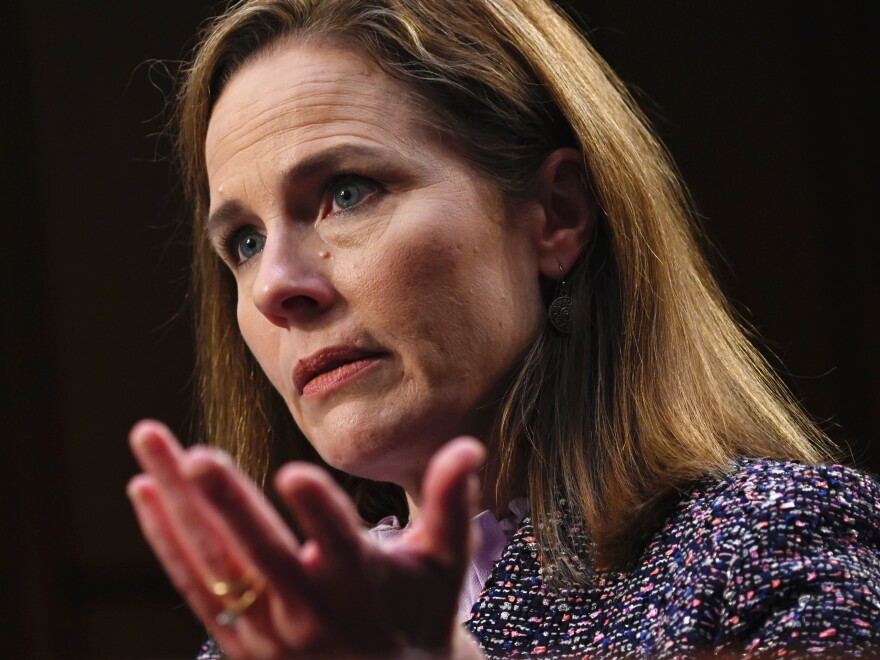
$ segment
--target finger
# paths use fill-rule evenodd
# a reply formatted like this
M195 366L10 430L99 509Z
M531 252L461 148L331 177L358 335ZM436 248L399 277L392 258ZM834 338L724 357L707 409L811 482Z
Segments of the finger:
M296 555L299 545L287 526L265 498L245 476L229 465L221 452L202 447L197 451L193 451L185 463L184 472L199 492L214 508L234 538L236 543L263 575L267 581L287 599L300 599L311 591L311 585Z
M309 538L319 545L323 559L349 573L361 573L358 569L362 561L363 538L361 521L350 498L328 473L316 466L304 463L291 463L282 468L275 479L276 489L282 500L295 516Z
M159 421L146 419L140 421L133 426L129 433L129 442L135 457L145 471L158 473L163 472L168 473L173 467L167 464L182 455L184 451L169 428ZM163 454L155 454L154 443L160 443L165 445Z
M233 632L216 622L217 615L234 605L239 596L218 594L213 589L220 582L234 582L244 579L252 582L258 593L263 589L258 571L253 569L219 513L185 475L185 464L191 452L212 451L229 472L236 469L230 458L218 450L196 448L185 453L168 428L157 422L146 421L134 426L130 437L132 448L141 464L150 474L146 492L147 502L162 505L152 510L161 512L165 538L175 540L172 545L163 542L163 537L154 537L154 543L174 548L177 556L188 566L192 576L191 594L200 594L199 604L190 604L221 643L233 638L242 651L238 653L226 648L231 657L270 657L281 645L271 626L267 602L269 595L260 597L242 615Z
M127 491L143 534L174 586L187 602L192 610L211 630L213 636L230 655L238 657L244 655L244 648L234 631L214 625L217 615L222 611L222 604L205 586L200 572L193 566L188 553L184 549L153 479L145 475L139 475L129 482Z
M300 561L298 554L299 544L279 516L249 480L236 470L231 470L224 460L218 458L218 452L205 449L193 453L185 466L185 472L205 498L221 513L224 524L235 538L237 543L271 588L271 604L267 611L274 633L280 641L280 647L320 650L332 641L322 624L322 595Z
M143 468L153 477L162 497L169 525L174 527L182 552L186 554L191 564L202 573L202 579L207 582L236 580L246 573L248 567L242 554L235 546L203 499L197 496L196 489L184 475L182 465L186 455L168 428L158 422L146 421L138 424L131 430L130 441L133 452Z
M206 575L197 553L193 553L187 538L188 531L179 528L164 496L165 492L151 476L140 475L130 482L128 491L144 534L175 586L187 601L194 613L203 621L213 637L225 651L224 657L239 658L276 657L283 644L271 626L267 603L268 595L263 595L263 587L255 582L252 588L256 590L257 600L243 612L234 627L218 624L218 615L227 613L239 596L221 597L212 590L212 577ZM217 546L229 547L230 543L218 535ZM248 574L240 570L234 576L239 577Z
M478 441L471 438L459 438L448 443L438 451L431 460L424 478L422 496L423 500L422 515L415 538L436 559L448 565L459 567L463 570L470 553L471 539L471 520L477 512L479 484L476 472L485 459L485 447Z
M393 636L393 625L386 615L384 596L375 586L383 577L378 574L381 564L375 562L368 568L369 557L375 560L380 551L366 542L361 521L350 498L327 472L316 466L304 463L292 463L282 468L276 479L276 487L280 497L295 516L309 538L310 548L314 548L308 567L321 577L322 591L339 595L343 593L356 594L357 598L333 599L334 604L314 603L326 620L343 622L350 640L364 652L385 650Z

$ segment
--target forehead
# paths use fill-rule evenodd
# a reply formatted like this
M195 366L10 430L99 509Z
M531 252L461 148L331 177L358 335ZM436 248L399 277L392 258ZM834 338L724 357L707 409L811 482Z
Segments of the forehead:
M354 49L335 45L288 41L268 49L243 65L231 78L215 104L208 127L205 148L209 173L217 171L238 153L258 147L260 143L284 141L306 148L313 140L334 136L381 142L387 146L415 147L423 141L426 123L418 120L414 94L406 84L389 76L368 56Z

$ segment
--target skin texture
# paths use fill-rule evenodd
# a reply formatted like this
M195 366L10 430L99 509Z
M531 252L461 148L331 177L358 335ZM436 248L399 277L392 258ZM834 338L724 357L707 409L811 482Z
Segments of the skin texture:
M152 420L134 426L129 443L144 473L133 478L127 489L143 532L172 581L230 658L403 657L416 648L444 658L483 657L466 632L454 623L461 581L476 539L470 520L482 506L480 475L498 397L513 366L543 321L540 278L557 279L578 257L592 227L580 153L563 148L546 157L534 196L512 203L477 175L452 147L424 127L412 96L365 57L336 47L290 43L259 56L234 75L214 108L206 144L211 200L210 236L238 282L240 332L303 431L328 463L355 474L399 483L410 495L412 526L390 546L378 546L364 534L352 502L324 471L310 464L290 463L276 475L274 487L309 538L297 539L264 497L223 452L198 445L184 450L166 427ZM298 369L315 353L340 344L370 352L362 370L317 386L297 382ZM233 626L219 624L216 617L233 606L250 585L256 597ZM216 595L213 584L243 581L233 595Z
M451 437L466 434L487 440L509 369L533 338L543 317L536 252L531 233L535 205L512 205L421 123L407 89L363 57L350 51L300 45L263 55L240 70L221 95L212 116L206 146L212 212L234 206L236 212L211 225L211 237L235 274L238 286L238 320L243 337L306 436L330 465L360 476L398 483L417 501L423 471L431 455ZM298 361L340 343L383 352L380 363L353 382L324 395L308 397L297 391L293 376ZM221 247L221 236L231 230L266 242L262 252L241 263ZM361 194L361 202L344 210L334 206L333 196L340 190ZM317 158L328 162L303 176L290 175ZM338 179L346 173L364 177L362 181ZM371 149L371 154L355 154L354 149Z

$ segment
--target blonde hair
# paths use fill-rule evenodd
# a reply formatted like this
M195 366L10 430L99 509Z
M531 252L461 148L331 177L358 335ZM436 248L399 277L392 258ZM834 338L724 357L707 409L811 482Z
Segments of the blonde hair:
M553 522L562 497L574 518L583 521L602 564L622 566L634 559L645 536L655 529L679 490L693 480L729 470L737 457L784 458L815 462L828 458L826 437L810 422L754 347L726 303L698 247L689 201L670 159L620 80L565 17L543 0L252 0L236 4L209 25L181 88L179 149L195 212L194 285L203 434L207 440L226 448L261 483L275 461L295 457L318 460L236 331L234 283L207 241L204 226L209 199L203 149L212 107L227 81L245 61L284 38L328 40L358 48L429 103L438 129L455 141L472 166L512 196L527 194L542 161L556 148L573 145L582 152L597 211L597 228L586 251L567 277L575 301L572 334L563 337L547 326L528 350L501 405L492 451L501 465L500 496L514 493L513 485L527 483L538 541L544 558L570 580L585 579L562 561L571 550ZM366 520L390 513L403 502L385 486L351 479L347 481Z

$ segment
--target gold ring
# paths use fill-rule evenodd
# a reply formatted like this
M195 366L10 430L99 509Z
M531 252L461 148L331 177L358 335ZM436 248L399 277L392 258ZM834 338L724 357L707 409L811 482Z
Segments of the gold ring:
M230 581L216 581L209 584L209 590L215 595L220 597L240 595L252 589L255 582L246 575L238 580Z
M233 603L214 618L219 625L226 627L230 627L234 626L239 618L257 599L263 589L248 589Z
M242 578L232 581L216 581L209 584L209 589L213 594L222 598L230 597L235 599L227 607L214 618L219 625L226 627L233 627L240 616L255 603L265 586L261 580L252 578L250 574L245 574Z

